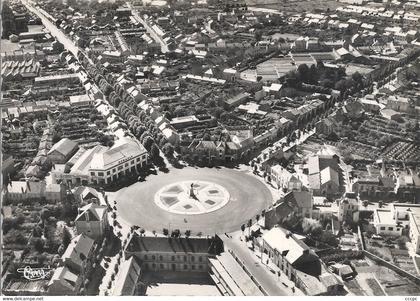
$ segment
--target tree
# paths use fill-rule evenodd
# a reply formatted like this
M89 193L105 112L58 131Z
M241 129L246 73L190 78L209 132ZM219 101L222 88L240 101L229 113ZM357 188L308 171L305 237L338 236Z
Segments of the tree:
M362 86L363 84L363 77L357 70L356 72L352 74L352 78L355 83L359 86Z
M146 150L150 151L152 146L154 142L152 138L149 136L148 136L144 138L142 142L143 146L147 149Z
M37 225L37 226L34 227L32 232L34 237L41 237L43 232L41 227Z
M406 238L403 236L398 237L396 240L397 245L398 243L399 249L405 250L407 249L406 244Z
M168 236L169 234L169 230L167 228L163 228L162 233L164 234L162 235Z
M176 229L172 231L171 236L172 237L178 238L181 234L180 230L178 229Z
M243 224L242 223L241 228L242 233L244 233L246 226L245 228L245 224Z
M322 225L317 221L313 219L305 218L302 223L302 229L304 234L310 234L315 237L319 236L321 234L322 230Z
M173 156L174 152L174 147L169 143L165 143L162 149L162 150L166 156L171 157Z
M140 231L141 236L144 236L145 232L145 229L142 228Z
M191 236L191 230L186 230L185 233L185 237L187 238Z
M102 145L111 147L113 145L114 141L113 137L109 135L101 135L99 139L99 140Z
M51 216L51 212L47 209L43 209L41 212L41 218L44 222L45 221Z
M300 79L304 82L308 82L310 78L310 71L309 67L305 64L302 64L298 66L298 74Z
M249 236L250 234L250 229L252 225L252 219L249 219L247 224L249 231Z
M260 216L258 213L256 216L256 220L257 224L260 218Z
M62 234L62 243L65 248L67 248L70 243L72 238L70 233L68 229L66 228L68 227L63 227Z
M300 214L293 212L287 216L281 221L281 225L288 230L292 231L293 232L300 232L302 227L303 219L303 218Z
M153 143L150 149L150 152L151 156L153 159L157 159L159 156L159 149L156 144L157 143Z
M255 29L254 36L255 40L257 41L261 41L262 35L263 34L262 30L258 29L256 31Z
M15 241L17 244L26 245L28 241L27 242L27 238L20 232L15 235Z
M31 243L34 248L37 252L42 253L44 250L44 242L41 238L35 237L34 236L31 240Z

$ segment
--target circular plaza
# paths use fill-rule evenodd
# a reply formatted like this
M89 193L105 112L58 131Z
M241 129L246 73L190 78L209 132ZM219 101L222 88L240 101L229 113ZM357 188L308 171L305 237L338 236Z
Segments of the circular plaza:
M272 203L272 196L270 191L261 181L245 172L226 168L200 168L186 167L182 169L173 169L168 173L163 173L148 176L145 182L139 182L118 191L113 198L116 202L118 216L130 225L138 226L150 231L162 232L163 228L170 230L178 229L182 231L191 230L193 236L201 231L202 235L228 232L239 230L241 225L253 218Z

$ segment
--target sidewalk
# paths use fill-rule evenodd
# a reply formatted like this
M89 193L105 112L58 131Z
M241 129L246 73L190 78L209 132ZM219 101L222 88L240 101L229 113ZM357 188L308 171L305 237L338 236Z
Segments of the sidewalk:
M115 277L114 281L112 281L112 285L110 289L108 289L108 283L112 280L111 277L114 272L115 267L118 263L118 258L120 257L117 252L115 256L109 257L111 262L108 262L108 268L105 268L105 259L102 260L100 264L105 270L105 274L103 278L99 287L99 295L102 296L108 295L112 295L116 281L118 278L118 273ZM113 226L113 222L112 213L115 211L110 211L112 212L108 212L108 220L110 224L113 228L113 232L116 237L118 237L117 233L119 232L123 235L120 237L121 245L126 238L127 244L131 236L130 229L131 231L131 227L120 218L117 211L117 215L116 220L121 226L121 228ZM115 193L107 193L109 203L113 208L115 197ZM125 260L123 255L120 260L121 264ZM123 245L122 250L125 249Z

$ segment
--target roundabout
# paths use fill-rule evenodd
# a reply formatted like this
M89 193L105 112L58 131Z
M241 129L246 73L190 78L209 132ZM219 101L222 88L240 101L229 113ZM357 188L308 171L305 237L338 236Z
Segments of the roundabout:
M242 224L246 224L249 219L255 220L255 216L272 204L272 196L265 184L246 172L225 168L200 168L186 167L182 169L173 169L168 173L163 173L148 176L145 182L139 182L118 191L112 197L116 201L117 213L127 224L140 227L161 234L164 228L169 230L180 229L181 233L191 229L193 236L200 232L204 235L211 235L239 230Z

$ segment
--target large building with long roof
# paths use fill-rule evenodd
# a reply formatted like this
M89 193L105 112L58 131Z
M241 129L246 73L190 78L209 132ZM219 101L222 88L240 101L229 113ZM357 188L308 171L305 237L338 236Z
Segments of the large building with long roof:
M147 151L139 141L128 137L123 137L115 141L114 145L110 147L99 145L75 154L78 156L76 160L70 159L73 164L69 172L65 173L57 174L56 177L61 179L69 185L108 184L131 172L136 172L147 165L148 159L148 155Z

